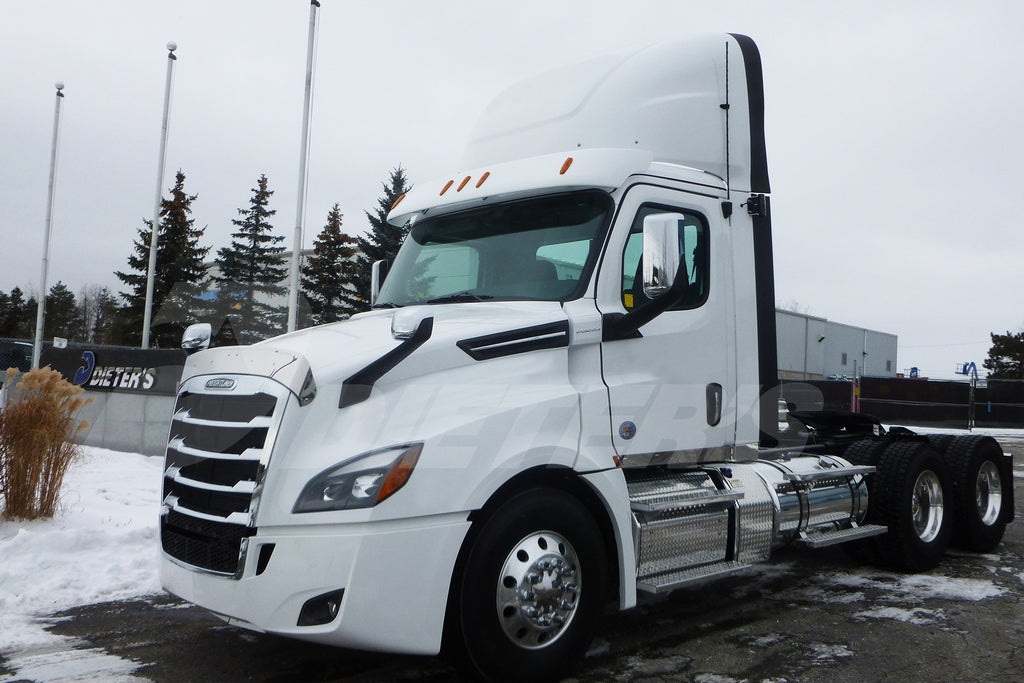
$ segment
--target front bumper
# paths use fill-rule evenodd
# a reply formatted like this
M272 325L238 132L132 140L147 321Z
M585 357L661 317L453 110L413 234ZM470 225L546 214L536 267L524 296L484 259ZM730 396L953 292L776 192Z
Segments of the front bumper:
M249 551L240 578L236 579L190 568L164 554L161 563L161 583L168 592L211 611L232 624L252 629L327 644L358 649L430 655L439 653L451 575L470 523L466 514L450 514L421 519L371 523L260 529L249 541ZM338 615L331 623L317 626L296 626L301 608L307 600L339 588L345 591ZM263 572L256 574L262 546L275 545Z

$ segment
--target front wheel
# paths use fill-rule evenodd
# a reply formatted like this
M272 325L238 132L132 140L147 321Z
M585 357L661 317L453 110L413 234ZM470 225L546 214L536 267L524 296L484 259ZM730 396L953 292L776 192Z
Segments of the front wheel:
M553 681L563 678L585 654L602 611L606 585L605 550L600 531L586 508L569 494L554 489L538 488L518 494L500 506L481 523L453 587L452 613L447 647L467 672L488 681Z

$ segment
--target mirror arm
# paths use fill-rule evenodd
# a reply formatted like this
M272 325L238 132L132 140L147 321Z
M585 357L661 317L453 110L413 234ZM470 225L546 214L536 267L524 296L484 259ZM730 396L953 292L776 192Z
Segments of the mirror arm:
M623 339L642 338L639 328L659 316L681 300L685 292L685 288L689 284L684 275L685 262L681 262L672 285L665 293L626 313L608 313L603 315L603 324L602 341L614 341Z

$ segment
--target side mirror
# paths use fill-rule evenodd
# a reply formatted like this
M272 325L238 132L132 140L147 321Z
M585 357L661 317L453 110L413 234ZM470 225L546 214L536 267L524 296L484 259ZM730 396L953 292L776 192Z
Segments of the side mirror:
M376 302L379 294L380 288L384 281L387 275L389 267L389 262L385 260L378 260L373 263L371 273L371 281L370 302L372 307Z
M185 331L182 338L181 347L189 354L209 348L212 336L212 327L210 323L198 323L189 326Z
M643 289L647 297L653 299L670 290L673 284L680 266L680 232L685 220L683 214L669 213L646 215L643 225Z

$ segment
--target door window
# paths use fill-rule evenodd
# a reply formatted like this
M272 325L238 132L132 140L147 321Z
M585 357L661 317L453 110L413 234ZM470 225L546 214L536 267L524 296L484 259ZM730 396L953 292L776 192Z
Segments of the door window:
M698 214L664 206L645 204L639 209L630 229L623 255L622 303L627 310L638 307L650 300L644 293L642 280L643 224L645 216L660 213L681 213L686 219L680 228L680 254L684 272L680 272L678 276L686 278L687 288L682 299L671 310L689 309L699 307L707 300L709 287L709 232L705 219Z

